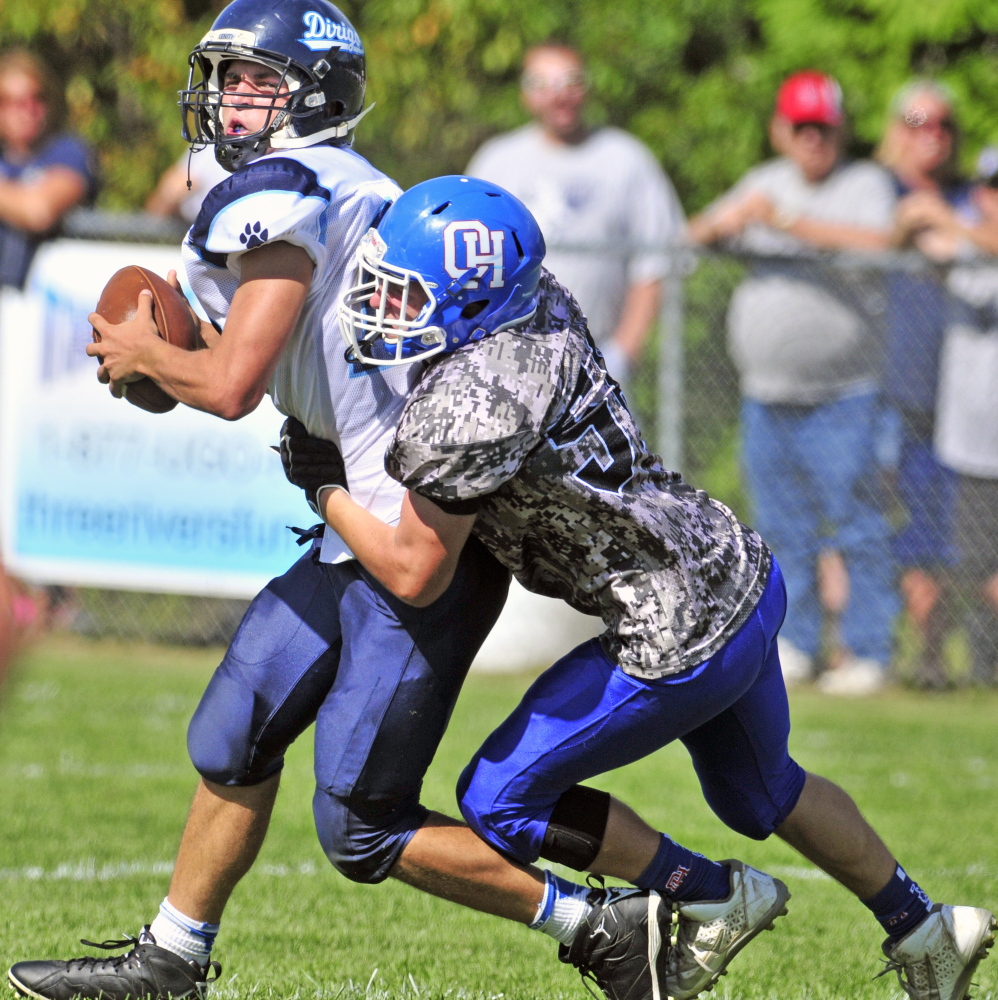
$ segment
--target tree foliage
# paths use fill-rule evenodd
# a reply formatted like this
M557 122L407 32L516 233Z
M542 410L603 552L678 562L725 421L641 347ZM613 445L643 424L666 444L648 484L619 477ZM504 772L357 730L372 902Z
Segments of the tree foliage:
M947 83L957 95L966 166L981 145L998 139L998 5L977 0L673 0L346 0L342 6L365 40L369 59L369 97L379 105L360 128L357 148L406 186L437 173L460 171L481 140L524 121L518 98L519 63L526 46L554 36L576 44L588 57L593 89L591 119L627 127L650 145L672 177L688 210L696 210L767 153L765 127L780 78L797 69L812 67L836 74L844 89L858 151L868 150L879 137L891 92L914 74L930 75ZM139 206L160 172L183 151L175 93L186 79L186 55L220 8L216 0L1 0L0 47L21 43L39 51L65 80L69 122L100 149L105 181L102 204L118 208Z

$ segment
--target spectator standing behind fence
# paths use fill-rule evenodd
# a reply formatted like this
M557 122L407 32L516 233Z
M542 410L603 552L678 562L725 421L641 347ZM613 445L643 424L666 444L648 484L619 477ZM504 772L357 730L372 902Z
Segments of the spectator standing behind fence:
M896 412L899 435L896 471L896 493L909 518L894 538L894 553L900 574L900 589L908 616L922 638L922 657L915 680L925 687L943 687L948 683L942 661L943 643L952 619L951 578L957 557L953 536L953 512L956 495L956 475L935 458L933 443L940 352L949 301L940 275L927 271L911 273L897 271L887 274L886 344L882 382L884 397ZM915 80L901 89L892 102L888 124L877 157L891 171L899 198L893 242L897 247L917 247L935 262L946 263L957 253L958 243L947 230L950 216L972 226L980 220L970 182L957 176L957 137L952 97L946 89L929 80Z
M194 223L204 198L212 188L231 174L218 164L214 154L214 147L208 146L191 153L186 153L163 173L155 189L147 200L144 207L146 212L161 217L177 217L190 225Z
M93 198L96 188L95 169L91 150L75 135L58 131L61 101L52 88L53 76L34 55L22 50L12 50L0 56L0 285L22 286L39 243L54 231L67 211Z
M500 184L520 198L537 218L548 246L546 265L576 297L588 319L589 328L611 374L627 388L659 310L662 280L671 265L667 251L683 239L684 217L674 189L651 152L638 139L615 127L588 128L584 119L587 85L584 61L577 51L562 43L546 43L529 49L524 58L521 97L534 122L486 142L469 163L466 173Z
M983 182L973 188L970 199L978 214L969 224L965 213L947 205L927 206L920 223L941 254L948 245L955 263L947 281L952 306L943 345L937 405L936 449L943 462L956 471L955 534L960 557L958 574L968 599L964 621L972 658L972 680L992 687L998 680L998 451L998 268L959 262L980 254L998 255L998 150L982 152L978 167Z
M749 275L734 293L728 314L729 348L739 372L742 392L743 463L757 527L770 541L784 571L788 593L788 613L780 639L780 656L788 684L812 677L821 641L822 612L816 580L818 556L826 545L842 553L849 575L849 599L842 613L842 637L849 650L837 669L826 672L818 682L828 693L863 694L881 687L890 656L892 627L897 604L887 522L877 502L875 444L878 411L876 333L870 317L876 297L860 274L823 264L815 250L880 250L887 246L896 198L888 175L875 164L844 159L845 124L839 87L832 78L808 70L789 77L780 88L770 126L771 143L781 156L749 171L735 187L689 223L692 240L702 243L727 242L741 250L771 257L751 263Z

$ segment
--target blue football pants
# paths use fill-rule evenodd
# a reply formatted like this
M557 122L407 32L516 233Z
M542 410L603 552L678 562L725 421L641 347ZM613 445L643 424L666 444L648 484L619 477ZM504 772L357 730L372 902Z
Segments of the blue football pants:
M775 640L786 610L786 593L780 569L774 562L769 582L754 613L729 642L709 660L678 675L648 681L629 676L611 661L596 638L580 645L537 679L514 712L491 734L460 777L458 788L459 805L466 821L486 842L518 861L532 864L540 855L546 828L555 803L570 787L593 776L632 763L679 738L690 753L707 802L725 824L748 837L764 840L790 814L803 788L805 773L788 753L789 709Z
M188 748L196 769L207 780L230 787L258 784L282 770L286 748L311 724L316 722L314 761L316 785L312 808L320 841L333 866L354 881L381 882L428 813L419 803L422 780L446 727L469 666L502 609L510 575L474 537L466 544L450 588L430 606L419 610L396 599L354 561L333 565L319 563L317 545L254 599L188 727Z

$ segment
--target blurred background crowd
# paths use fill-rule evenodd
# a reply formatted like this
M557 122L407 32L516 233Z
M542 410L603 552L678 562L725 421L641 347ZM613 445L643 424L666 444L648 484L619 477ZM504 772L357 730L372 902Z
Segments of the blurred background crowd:
M998 31L983 6L943 0L931 5L787 5L775 0L694 2L627 0L614 4L468 0L373 0L342 5L368 46L369 96L379 104L360 129L356 148L405 186L439 173L467 172L512 189L537 216L549 245L548 266L578 297L609 366L668 459L760 530L784 567L790 601L780 652L788 683L814 682L828 694L870 694L895 675L924 688L998 684L998 261ZM117 232L141 225L139 213L175 220L176 239L193 220L204 193L225 175L209 150L188 155L180 138L175 91L184 84L187 52L223 5L205 0L5 1L0 10L0 285L21 286L38 243L85 215ZM80 624L80 599L56 588L41 592L8 579L0 592L0 641L11 644L49 620ZM664 441L661 414L670 407L681 415L677 440Z

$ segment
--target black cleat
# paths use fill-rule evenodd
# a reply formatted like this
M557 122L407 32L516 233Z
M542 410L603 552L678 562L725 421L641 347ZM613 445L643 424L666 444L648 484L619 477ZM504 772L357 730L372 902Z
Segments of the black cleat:
M206 984L215 980L222 971L219 963L213 961L202 967L156 944L147 926L138 937L100 943L81 941L88 946L108 950L132 946L126 954L110 958L87 957L64 961L28 961L15 964L8 972L9 983L20 996L49 1000L71 1000L78 997L88 1000L179 1000L190 997L204 998ZM209 971L214 971L213 979L206 978Z
M669 902L656 891L623 888L593 889L587 898L593 908L576 934L570 946L562 945L559 950L559 959L578 968L588 989L593 992L588 981L595 982L608 1000L666 1000L666 974L671 943L672 913Z

